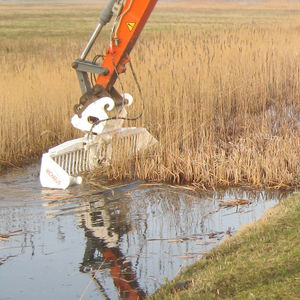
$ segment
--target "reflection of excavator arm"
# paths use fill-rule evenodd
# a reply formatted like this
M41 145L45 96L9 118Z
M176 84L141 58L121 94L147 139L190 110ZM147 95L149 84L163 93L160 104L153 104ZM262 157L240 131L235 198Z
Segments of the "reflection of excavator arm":
M136 277L132 269L131 263L123 261L119 258L122 254L119 248L108 248L102 251L103 258L106 262L110 262L113 264L110 268L110 272L113 279L115 285L119 292L121 299L131 300L144 299L146 295L139 287L137 281Z
M93 275L93 279L97 279L97 272L101 269L109 269L110 274L113 281L114 285L118 292L120 299L131 300L144 299L146 295L144 291L140 287L134 270L131 262L126 260L121 250L118 246L108 247L105 240L100 237L96 237L93 232L88 228L86 232L87 242L86 249L82 265L80 269L83 273L89 272ZM96 281L102 293L105 294L105 288L100 281ZM95 253L101 253L102 258L99 262L95 258Z
M146 295L144 291L140 288L132 263L126 259L118 244L121 236L130 230L130 225L122 221L124 217L123 213L111 215L110 211L104 208L105 204L101 202L99 203L94 203L91 211L82 215L82 226L85 230L85 234L87 241L86 248L81 269L82 272L91 272L93 275L93 279L97 280L96 273L101 269L109 269L110 275L116 289L117 289L120 299L133 300L144 299ZM105 293L105 288L100 281L96 281L104 295ZM101 258L98 256L101 252ZM96 206L101 203L100 207Z

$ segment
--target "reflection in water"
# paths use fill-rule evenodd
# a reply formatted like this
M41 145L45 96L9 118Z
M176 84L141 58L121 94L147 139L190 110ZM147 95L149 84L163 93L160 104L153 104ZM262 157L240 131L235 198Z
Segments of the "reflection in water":
M259 218L267 208L273 206L285 195L277 193L233 190L213 193L198 193L167 186L145 186L134 184L106 192L91 191L89 186L79 186L67 191L58 191L40 190L37 172L34 168L0 178L1 197L0 202L0 234L22 229L22 234L11 238L4 242L0 241L0 263L1 297L8 299L17 299L21 298L42 299L51 298L55 290L56 298L73 299L137 299L154 292L166 279L171 279L186 266L199 258L226 237L238 230L241 226ZM251 204L234 207L224 207L219 205L221 199L227 200L240 199L249 199Z
M52 210L48 212L53 216L69 214L71 210L77 214L79 225L85 230L86 244L86 249L80 269L81 272L89 273L105 297L115 299L132 299L143 298L147 294L152 293L164 282L165 278L171 279L186 266L200 257L227 236L232 235L241 225L246 224L261 216L265 209L275 204L278 200L271 193L248 191L248 192L236 190L213 193L198 193L165 186L146 187L134 188L129 194L125 187L121 192L116 192L90 196L76 200L70 199L62 205L61 201L51 201ZM230 207L224 207L219 205L221 199L225 200L240 199L250 199L250 205Z
M139 287L131 262L127 260L118 245L121 236L127 234L130 230L130 224L127 223L126 216L123 211L113 211L105 206L105 199L101 198L97 201L91 202L89 211L81 215L82 220L81 225L85 230L86 242L86 247L80 271L84 273L91 273L93 279L96 283L105 297L110 298L106 292L104 285L100 279L96 275L104 270L109 270L112 279L115 287L121 299L140 299L145 298L145 294Z

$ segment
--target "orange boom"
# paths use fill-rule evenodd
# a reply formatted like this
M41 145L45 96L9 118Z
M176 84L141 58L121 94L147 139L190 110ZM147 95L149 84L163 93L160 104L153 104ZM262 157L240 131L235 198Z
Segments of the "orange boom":
M108 75L99 75L97 79L96 83L102 86L109 91L113 86L117 78L117 73L123 73L125 70L125 65L129 59L129 55L134 45L150 15L157 1L158 0L145 0L141 1L133 0L127 0L121 12L118 20L113 29L112 36L111 45L108 49L104 60L102 66L103 67L108 69Z

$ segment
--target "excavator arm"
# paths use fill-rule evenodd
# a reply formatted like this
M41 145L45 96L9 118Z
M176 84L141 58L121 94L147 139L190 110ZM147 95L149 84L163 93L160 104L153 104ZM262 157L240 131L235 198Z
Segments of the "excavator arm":
M119 75L126 71L126 64L130 59L129 55L145 25L158 0L109 0L107 7L101 12L99 22L80 58L73 63L73 68L76 69L80 85L83 95L80 100L80 104L74 107L76 113L80 116L84 109L94 101L102 96L111 96L115 101L120 101L122 97L114 90L114 85ZM101 66L97 65L95 62L87 61L86 58L95 41L99 35L103 27L109 22L114 14L114 23L111 32L109 44ZM95 87L92 87L87 73L94 73L98 74Z
M79 103L74 106L75 114L70 121L74 127L84 132L84 137L66 142L50 149L42 157L40 177L42 187L64 189L73 184L79 184L83 181L80 175L104 164L109 164L112 160L114 148L122 148L123 152L131 155L144 150L154 145L158 141L144 128L122 127L124 119L137 119L127 117L126 107L132 103L133 99L131 95L118 93L114 87L117 77L126 70L126 65L130 60L129 55L135 44L157 1L158 0L109 0L106 8L101 12L98 24L80 57L73 62L72 66L76 71L82 94ZM87 60L87 56L105 25L113 19L111 34L107 49L102 63L98 63L97 59ZM97 78L94 86L90 75Z
M112 88L117 78L118 73L124 72L125 66L129 59L129 55L134 45L150 15L157 1L158 0L127 0L124 4L123 8L116 21L117 21L113 29L111 41L111 45L108 49L104 60L102 66L103 67L108 69L108 75L99 75L96 83L101 85L105 88L109 90Z

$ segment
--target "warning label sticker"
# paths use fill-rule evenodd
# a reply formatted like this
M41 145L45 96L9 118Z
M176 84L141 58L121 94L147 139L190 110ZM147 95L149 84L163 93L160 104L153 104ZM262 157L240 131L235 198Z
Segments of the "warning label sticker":
M136 24L135 22L126 22L128 28L130 32L133 30Z

